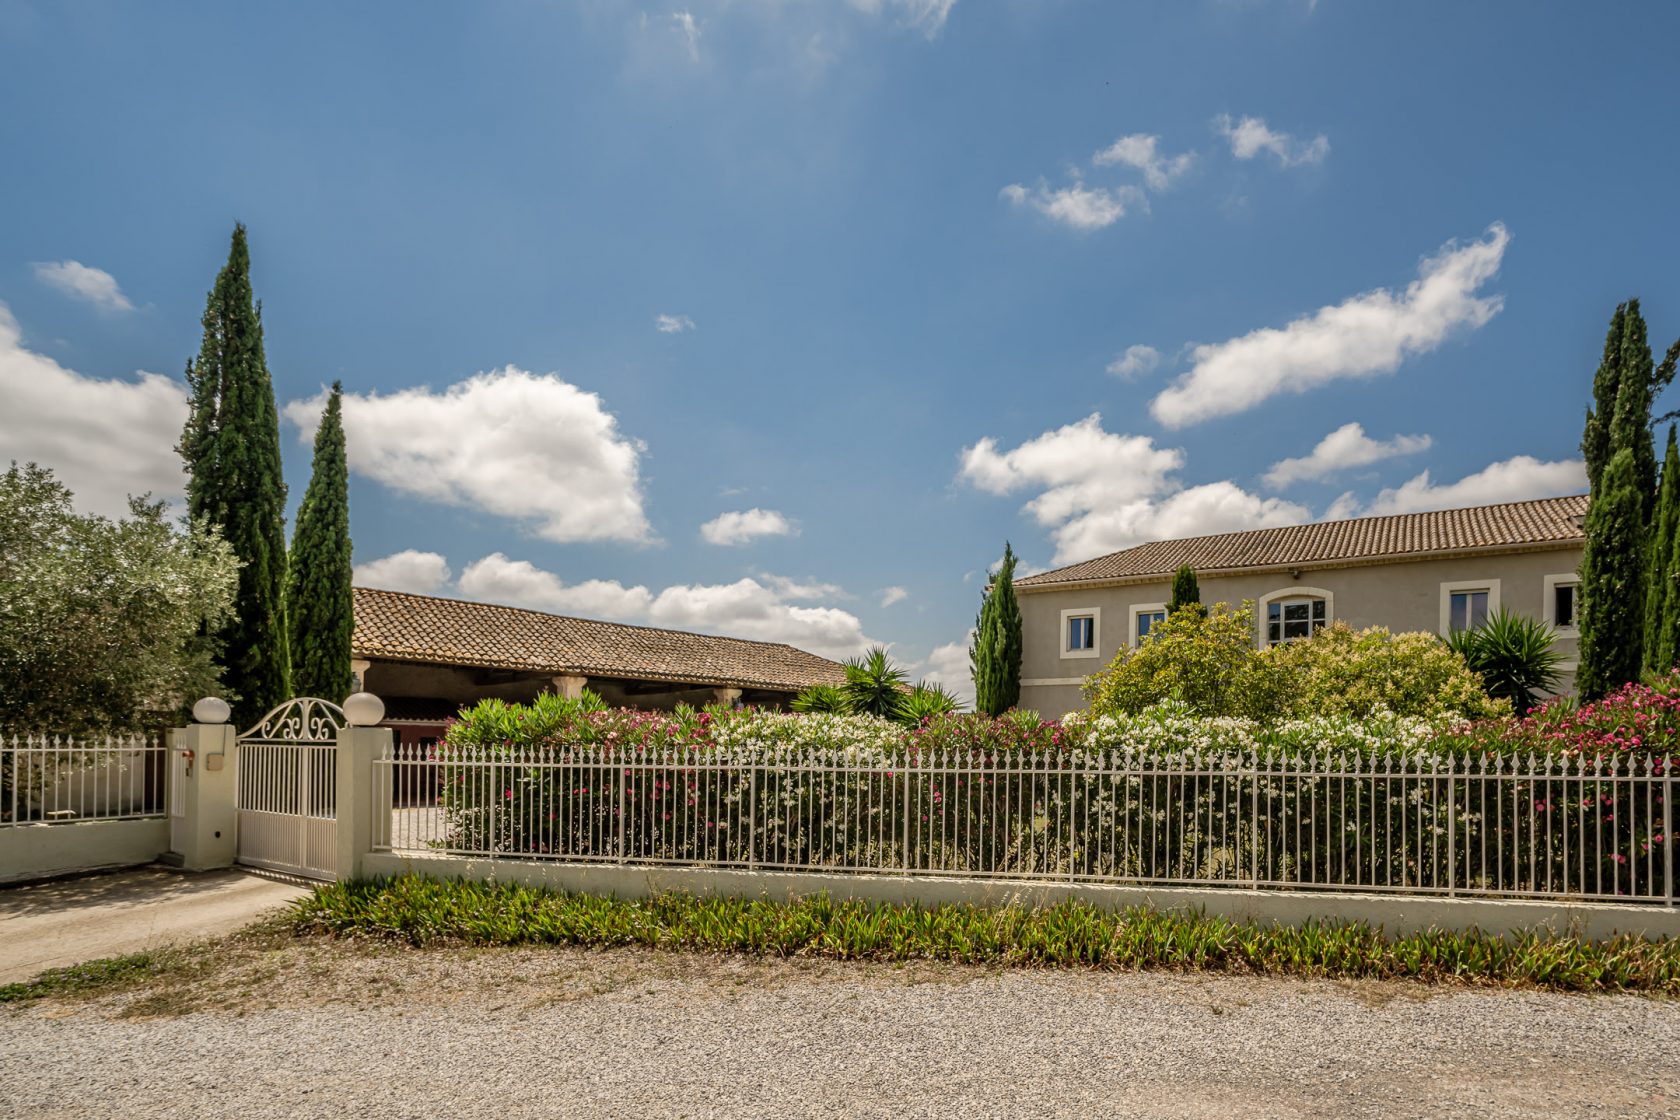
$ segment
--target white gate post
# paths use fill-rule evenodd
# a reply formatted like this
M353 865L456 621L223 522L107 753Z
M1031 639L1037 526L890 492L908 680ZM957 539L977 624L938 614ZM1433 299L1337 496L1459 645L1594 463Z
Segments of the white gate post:
M214 697L198 701L193 708L195 722L174 732L169 780L177 785L168 791L171 807L171 847L185 870L205 870L233 866L236 854L237 771L233 755L237 732L228 722L228 704Z
M347 722L339 732L337 743L336 842L335 878L341 882L361 877L364 857L372 851L376 838L385 836L389 829L391 809L391 784L380 780L375 761L392 757L393 730L374 726L384 718L384 704L371 694L362 691L346 699L343 706Z

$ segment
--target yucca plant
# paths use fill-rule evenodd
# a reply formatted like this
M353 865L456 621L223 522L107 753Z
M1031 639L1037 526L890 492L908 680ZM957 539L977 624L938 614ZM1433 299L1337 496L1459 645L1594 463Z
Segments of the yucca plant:
M798 694L791 703L791 709L797 712L819 714L847 714L851 710L846 692L838 686L823 684L817 684L809 687Z
M900 720L906 724L919 725L925 718L956 712L960 707L958 699L937 683L924 681L917 684L904 698L900 708Z
M891 662L884 647L874 647L862 657L849 660L845 666L847 681L844 687L851 712L898 720L905 701L907 675Z
M1510 700L1517 714L1525 713L1537 705L1541 694L1551 691L1557 681L1560 656L1554 649L1555 637L1550 627L1536 619L1500 608L1491 613L1479 627L1454 632L1447 642L1483 680L1484 686L1491 696Z

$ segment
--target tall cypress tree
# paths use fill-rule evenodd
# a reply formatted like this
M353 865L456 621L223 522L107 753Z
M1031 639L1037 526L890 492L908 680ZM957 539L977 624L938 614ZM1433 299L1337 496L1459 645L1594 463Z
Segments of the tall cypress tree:
M1610 448L1612 455L1625 447L1633 453L1635 486L1641 496L1642 523L1648 525L1657 500L1657 467L1653 440L1650 429L1652 404L1657 386L1652 353L1645 322L1636 299L1628 302L1621 348L1621 371L1610 433Z
M1675 426L1671 425L1661 474L1655 518L1651 524L1645 587L1645 608L1643 638L1643 663L1647 670L1666 671L1673 663L1673 644L1665 629L1664 621L1670 609L1674 591L1671 567L1677 521L1680 517L1680 447L1677 443Z
M1598 489L1602 472L1612 453L1610 443L1610 427L1620 390L1622 345L1628 306L1624 302L1615 309L1607 333L1600 365L1594 375L1592 406L1588 409L1581 446L1590 488L1595 493Z
M311 477L298 511L288 562L286 601L292 688L297 694L339 700L349 692L352 684L351 656L353 631L352 550L349 532L348 484L341 383L334 383L315 437Z
M999 570L991 575L990 587L985 591L970 654L975 690L976 710L995 717L1015 706L1019 702L1022 643L1021 615L1013 584L1016 558L1008 542Z
M1176 571L1172 585L1171 600L1168 607L1169 614L1177 611L1186 606L1193 606L1199 610L1201 605L1198 580L1193 569L1188 564L1184 564Z
M1576 686L1584 699L1596 699L1640 675L1643 617L1641 589L1644 572L1643 524L1640 519L1641 497L1636 484L1633 451L1627 447L1616 451L1600 476L1599 486L1587 513L1582 568L1581 640Z
M264 351L260 307L253 298L246 230L236 224L227 261L207 298L200 353L185 372L192 403L179 448L185 462L189 514L219 528L241 563L234 617L216 637L236 717L241 724L253 721L288 695L288 668L284 614L286 488L282 474L277 412Z

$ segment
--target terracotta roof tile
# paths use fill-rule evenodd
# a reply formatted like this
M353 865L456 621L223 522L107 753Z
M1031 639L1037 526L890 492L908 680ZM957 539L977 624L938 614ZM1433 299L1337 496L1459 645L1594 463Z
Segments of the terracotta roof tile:
M1549 544L1566 545L1582 541L1586 495L1563 497L1450 510L1326 522L1149 543L1018 580L1016 586L1030 591L1075 583L1168 575L1186 563L1199 573L1292 565L1322 564L1465 550L1496 550Z
M358 587L354 589L355 623L353 646L358 657L393 660L734 687L797 691L815 683L842 684L845 672L838 663L786 645L560 616L511 607Z

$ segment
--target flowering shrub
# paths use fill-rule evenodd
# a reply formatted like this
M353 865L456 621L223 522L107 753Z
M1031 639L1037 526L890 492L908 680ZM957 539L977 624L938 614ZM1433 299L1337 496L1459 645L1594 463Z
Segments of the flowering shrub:
M1266 652L1287 684L1282 690L1279 709L1290 717L1329 716L1367 717L1379 712L1428 718L1461 717L1480 720L1510 713L1510 702L1492 699L1465 660L1434 635L1423 633L1394 634L1380 626L1357 631L1338 621L1307 640L1272 647Z
M1217 603L1204 611L1180 610L1154 626L1148 639L1137 647L1121 649L1109 666L1088 680L1085 689L1092 710L1101 713L1136 713L1166 701L1180 702L1196 715L1268 718L1282 700L1284 682L1270 657L1255 648L1252 611L1247 604L1234 612L1227 604Z
M1569 698L1558 698L1541 705L1524 718L1485 721L1456 729L1439 741L1440 749L1463 749L1495 753L1546 753L1593 760L1642 756L1673 759L1680 766L1680 671L1648 683L1631 683L1593 703L1579 705Z

